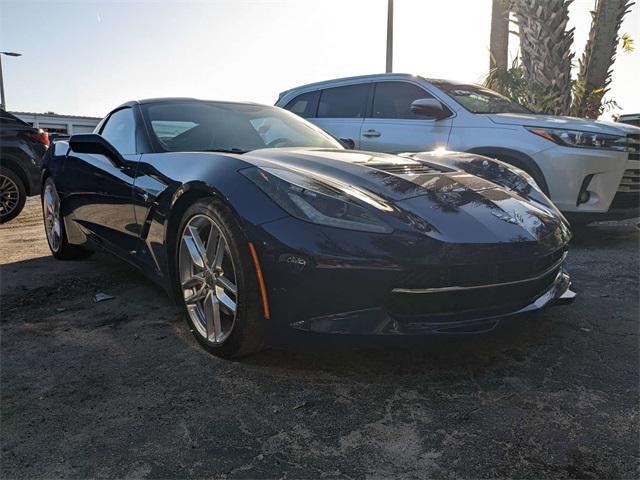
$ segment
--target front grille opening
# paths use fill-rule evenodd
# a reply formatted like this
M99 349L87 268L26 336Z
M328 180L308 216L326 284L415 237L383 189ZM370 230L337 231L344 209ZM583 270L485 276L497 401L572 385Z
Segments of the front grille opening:
M619 209L636 208L640 208L640 191L632 192L631 191L621 192L620 191L615 195L611 204L610 209Z
M617 192L640 192L640 169L627 169L624 173L619 187Z
M473 265L455 265L443 267L424 268L411 272L401 279L394 288L411 290L430 289L445 289L449 287L483 287L458 290L426 292L422 293L390 292L385 305L388 312L401 321L404 316L408 320L417 317L425 317L426 322L430 316L436 321L444 316L456 316L456 321L467 315L476 317L479 311L484 315L496 315L519 309L527 305L550 288L559 273L566 249L560 249L552 253L532 260Z
M534 277L542 273L560 261L565 253L566 249L560 249L552 253L535 259L487 264L463 265L452 265L428 268L422 267L411 272L401 279L395 287L409 289L440 288L456 286L465 287L512 282Z
M386 304L387 311L399 321L410 321L418 317L424 317L424 321L429 321L429 317L433 317L434 321L441 322L443 317L456 316L455 320L463 320L465 316L477 316L479 311L484 316L496 315L516 311L532 302L550 288L558 275L560 267L539 278L528 282L476 289L420 294L406 294L392 293Z

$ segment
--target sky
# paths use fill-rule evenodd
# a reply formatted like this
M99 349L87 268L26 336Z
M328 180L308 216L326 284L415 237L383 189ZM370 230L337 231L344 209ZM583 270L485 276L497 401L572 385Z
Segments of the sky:
M0 51L16 51L24 56L17 58L2 56L7 108L11 111L50 112L101 117L118 105L132 99L172 96L186 96L205 99L244 100L273 104L281 91L306 83L339 77L384 72L385 60L387 0L100 0L68 1L0 0ZM491 0L395 0L394 71L474 82L480 82L488 70ZM623 109L605 113L640 113L640 7L635 5L624 21L620 32L628 32L636 41L636 51L630 54L618 52L610 97L615 99ZM594 0L575 0L570 7L570 27L575 27L576 62L586 43ZM510 54L517 55L517 37L510 35Z

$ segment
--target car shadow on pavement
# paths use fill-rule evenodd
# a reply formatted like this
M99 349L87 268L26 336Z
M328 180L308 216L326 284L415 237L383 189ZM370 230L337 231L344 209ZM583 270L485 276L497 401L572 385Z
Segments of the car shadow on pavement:
M570 252L572 248L612 248L630 246L634 244L638 245L640 230L638 226L638 219L633 219L622 222L610 222L596 223L584 226L577 226L572 228L573 236L570 245Z
M466 337L364 338L319 335L299 336L251 356L231 361L215 358L200 348L190 332L182 314L161 289L121 261L100 253L84 261L63 262L44 256L2 265L0 306L1 408L4 477L10 478L61 477L166 478L243 476L256 478L291 477L361 477L474 478L483 464L491 478L632 478L637 454L638 334L638 231L633 228L598 226L575 238L567 262L580 296L573 305L554 307L530 318L514 319L491 333ZM107 292L113 299L95 303L94 294Z
M552 307L538 313L504 321L492 332L475 335L408 337L347 336L291 332L265 351L237 360L247 366L282 369L291 371L333 370L341 375L371 371L381 375L407 371L445 371L455 368L491 369L495 366L527 362L548 347L549 339L561 335L567 328L578 329L575 319L581 300L579 296L577 310L572 306ZM124 262L106 254L98 253L83 261L61 262L50 256L45 256L3 265L1 286L3 323L16 315L22 318L38 318L38 322L51 328L56 319L64 318L67 328L96 326L122 323L124 317L140 326L148 323L158 329L159 318L165 319L172 335L188 349L201 350L191 334L180 310L157 285ZM597 248L624 248L638 243L638 231L634 224L601 224L581 229L573 238L569 264L570 271L572 257L586 256L585 263L592 262L587 252ZM93 298L100 291L116 297L103 305L94 303ZM588 281L589 268L581 265L574 270L585 269L584 275ZM83 312L76 319L70 312Z

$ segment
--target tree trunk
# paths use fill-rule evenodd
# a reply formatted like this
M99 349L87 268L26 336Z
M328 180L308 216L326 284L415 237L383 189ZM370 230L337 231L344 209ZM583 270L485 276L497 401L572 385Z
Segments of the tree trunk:
M509 19L508 0L493 0L492 5L491 30L490 37L490 70L495 68L507 70L508 66L508 46L509 24Z
M573 29L567 31L568 15L568 7L572 0L514 0L513 9L519 29L520 53L527 83L529 104L541 112L561 115L570 113L572 95L571 64L574 55L571 51L573 40Z
M611 78L611 68L615 60L616 49L619 41L618 32L624 16L633 3L626 0L596 0L595 9L592 13L592 21L589 36L583 55L579 62L579 68L578 81L580 94L575 103L573 113L578 116L582 116L590 118L597 118L601 112L603 96L607 93Z

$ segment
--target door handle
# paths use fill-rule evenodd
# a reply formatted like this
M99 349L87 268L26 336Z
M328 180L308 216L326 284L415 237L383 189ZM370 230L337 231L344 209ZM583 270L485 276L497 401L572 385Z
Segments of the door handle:
M363 136L371 138L374 137L380 137L381 135L381 133L373 129L369 129L363 133Z

